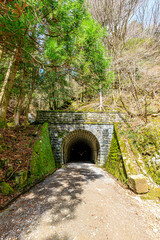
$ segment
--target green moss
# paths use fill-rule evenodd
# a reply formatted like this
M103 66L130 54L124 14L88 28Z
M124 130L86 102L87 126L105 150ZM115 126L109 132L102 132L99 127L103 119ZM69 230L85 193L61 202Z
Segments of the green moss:
M25 185L27 181L28 173L28 172L23 170L19 172L16 172L15 177L15 182L18 187L19 188L23 188Z
M160 184L159 167L157 163L156 163L154 159L159 159L160 157L160 121L158 118L154 119L146 125L141 126L141 125L134 128L134 132L128 125L126 126L122 125L120 128L120 124L115 124L115 128L122 155L122 156L127 174L138 174L137 169L138 171L140 170L142 174L147 175L145 176L150 175L155 183Z
M141 173L144 174L143 169L144 171L145 167L144 162L140 160L140 155L138 151L135 147L132 140L130 139L128 139L129 144L133 154L136 162L138 166L138 168L139 168Z
M153 162L151 165L151 161L149 164L150 159L151 159L157 155L159 156L160 147L160 129L159 127L160 121L157 120L155 123L154 121L149 124L145 126L140 128L137 132L138 132L136 142L136 146L138 150L142 155L144 164L145 164L145 168L147 172L152 178L155 183L160 184L160 177L158 173L158 165L156 168L156 166Z
M117 138L120 148L123 161L124 166L128 177L128 175L134 175L138 174L138 170L136 168L132 158L129 153L128 148L125 143L125 136L120 135L120 130L119 132L118 124L114 124L115 131L117 136Z
M37 137L37 133L41 125L39 125L35 128L37 129L35 130L33 135L29 141L27 145L27 148L29 148L32 142L35 137L36 135Z
M56 162L55 165L56 168L58 169L62 167L63 167L62 163L58 162Z
M63 138L65 135L67 131L65 130L61 132L60 132L58 136L58 138Z
M3 195L9 195L14 193L14 191L12 187L7 183L6 182L2 182L1 184L0 182L0 188Z
M45 175L55 170L55 163L53 153L51 147L49 134L48 127L48 123L44 123L41 130L39 137L39 138L35 143L33 149L33 153L32 155L30 164L31 170L30 169L31 175L31 179L39 179Z
M127 179L127 176L123 162L123 161L120 149L117 138L116 133L114 130L113 137L111 144L110 150L106 164L106 170L117 178L121 180L124 183L126 183Z
M146 194L145 195L141 195L141 198L144 199L159 200L160 202L160 187L156 187L152 189Z
M2 128L6 128L7 126L7 122L6 121L2 121L0 118L0 127Z
M147 155L151 156L159 149L160 141L160 131L157 125L149 125L142 128L138 131L138 136L137 141L138 145L138 149L143 155Z

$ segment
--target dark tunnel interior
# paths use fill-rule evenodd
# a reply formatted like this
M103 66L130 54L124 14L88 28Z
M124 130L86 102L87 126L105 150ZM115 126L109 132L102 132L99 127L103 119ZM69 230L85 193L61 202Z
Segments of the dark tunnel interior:
M93 153L91 148L88 143L82 140L79 140L75 142L70 146L69 153L69 162L90 162L94 163L93 158Z

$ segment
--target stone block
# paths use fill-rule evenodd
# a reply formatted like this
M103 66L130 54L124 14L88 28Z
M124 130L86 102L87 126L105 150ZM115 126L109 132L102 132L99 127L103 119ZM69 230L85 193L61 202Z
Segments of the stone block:
M147 180L145 176L141 174L137 175L130 175L128 179L128 185L130 188L131 189L135 192L139 194L146 193L148 192L148 185Z

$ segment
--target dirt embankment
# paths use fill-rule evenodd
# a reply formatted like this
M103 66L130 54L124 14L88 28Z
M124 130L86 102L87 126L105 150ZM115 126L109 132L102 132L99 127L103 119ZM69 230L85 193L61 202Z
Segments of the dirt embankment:
M11 128L0 128L0 182L5 182L10 185L14 190L15 186L15 174L23 170L28 171L30 166L30 160L32 153L32 149L33 145L36 140L39 133L39 131L36 125L31 125L25 128L23 127ZM19 193L17 189L13 194L6 196L8 195L4 196L0 191L0 206L2 206Z

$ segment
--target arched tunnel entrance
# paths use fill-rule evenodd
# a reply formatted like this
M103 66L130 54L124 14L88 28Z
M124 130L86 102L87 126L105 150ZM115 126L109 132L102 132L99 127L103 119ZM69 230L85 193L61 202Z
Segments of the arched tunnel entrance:
M93 161L92 154L92 150L88 143L82 140L78 140L78 141L72 144L69 151L70 151L69 157L68 161L72 162L76 161L80 161L84 162L88 161L92 162Z
M69 162L90 162L94 163L98 162L99 152L99 143L97 139L91 132L84 130L76 130L74 131L69 133L66 137L63 142L62 148L63 152L63 159L64 163Z

